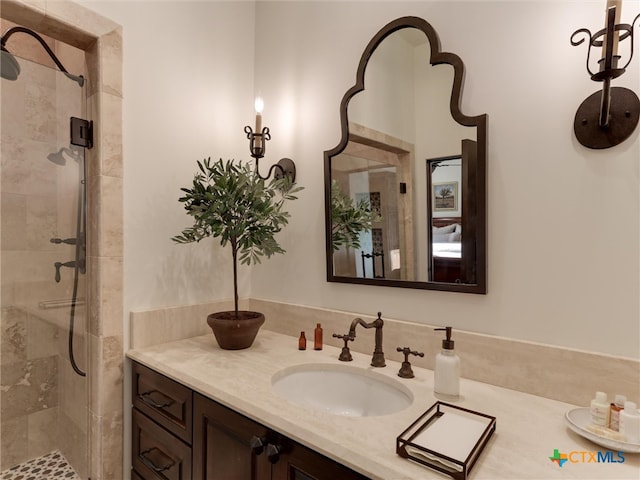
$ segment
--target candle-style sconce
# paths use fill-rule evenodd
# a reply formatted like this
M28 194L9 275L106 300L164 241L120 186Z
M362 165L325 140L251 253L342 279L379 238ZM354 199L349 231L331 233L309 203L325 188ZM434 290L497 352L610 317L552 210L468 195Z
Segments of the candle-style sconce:
M607 5L604 28L592 34L590 30L583 28L576 30L571 37L571 45L576 46L582 44L585 39L589 39L586 66L593 81L602 82L602 89L586 98L577 110L574 121L574 130L576 137L581 144L591 149L605 149L620 144L632 134L638 124L640 116L640 100L632 90L622 87L611 87L611 81L623 74L633 58L634 48L634 27L640 16L636 16L631 25L619 23L621 8L621 0L609 0ZM592 47L601 47L602 56L598 62L599 68L597 72L592 71L590 63ZM618 53L619 44L628 39L629 43L629 56L625 64L621 66L621 57ZM587 37L576 40L579 34L583 34Z
M270 131L268 127L262 127L262 112L264 104L261 98L257 97L255 101L256 116L255 131L249 126L245 126L244 130L250 143L250 155L256 160L256 173L261 179L266 180L270 178L273 173L274 178L279 179L285 176L290 176L292 182L295 182L296 174L296 170L295 163L290 158L282 158L278 163L271 166L266 176L262 176L259 171L259 160L264 157L266 150L266 142L271 139Z

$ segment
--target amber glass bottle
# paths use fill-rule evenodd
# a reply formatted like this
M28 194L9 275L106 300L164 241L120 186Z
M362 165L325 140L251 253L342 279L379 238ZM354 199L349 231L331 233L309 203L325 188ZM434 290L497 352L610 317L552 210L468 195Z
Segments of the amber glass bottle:
M314 331L314 350L322 350L323 346L323 331L320 323L317 323L317 325Z
M298 345L299 350L306 350L306 340L305 333L303 330L300 334Z

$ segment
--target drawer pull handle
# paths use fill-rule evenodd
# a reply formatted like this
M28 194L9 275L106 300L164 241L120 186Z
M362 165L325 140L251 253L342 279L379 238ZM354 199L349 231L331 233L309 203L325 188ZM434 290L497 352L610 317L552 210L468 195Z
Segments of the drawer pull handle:
M280 453L282 452L282 445L269 443L266 447L265 452L266 450L266 455L271 464L275 464L279 461L280 457Z
M152 390L142 393L138 394L138 398L146 404L156 408L165 408L172 405L175 401L167 397L160 392L156 390ZM155 395L161 397L165 400L159 403L151 397L152 394L157 394Z
M141 460L146 466L156 472L162 472L168 470L174 466L176 462L166 455L160 450L155 446L140 453ZM155 464L148 454L154 450L159 452L159 455L167 459L169 463L163 466L159 466Z
M258 436L253 436L250 441L250 447L255 455L261 455L264 451L265 447L267 444L267 442L265 438Z

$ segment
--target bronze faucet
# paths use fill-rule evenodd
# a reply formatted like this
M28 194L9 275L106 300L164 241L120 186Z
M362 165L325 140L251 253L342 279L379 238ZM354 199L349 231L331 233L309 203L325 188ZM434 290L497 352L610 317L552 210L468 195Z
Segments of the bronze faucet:
M344 341L344 345L341 351L339 358L340 361L351 361L353 360L352 356L348 347L348 342L354 340L354 338L351 338L348 334L344 335L339 335L334 333L332 337L341 339Z
M404 353L404 360L398 373L398 376L405 378L414 378L414 374L410 363L408 360L409 355L413 355L417 356L424 357L424 352L413 351L408 347L397 347L397 351Z
M356 335L355 330L358 324L362 325L365 329L375 328L375 346L371 363L372 367L385 367L386 365L383 351L382 349L383 335L382 331L384 322L381 318L381 312L378 312L378 318L370 323L366 323L360 318L355 318L351 324L348 336L351 340L354 340Z

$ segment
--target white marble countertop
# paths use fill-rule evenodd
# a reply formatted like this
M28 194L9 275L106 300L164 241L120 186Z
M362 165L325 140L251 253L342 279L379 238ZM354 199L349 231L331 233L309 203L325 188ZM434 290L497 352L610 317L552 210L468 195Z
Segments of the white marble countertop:
M372 357L354 352L351 366L374 371L404 384L415 398L411 406L397 413L378 417L343 417L300 406L287 401L272 390L271 382L274 374L282 369L303 364L343 364L338 361L339 349L325 345L323 351L297 350L298 339L261 329L251 349L236 351L220 350L212 334L129 351L128 357L165 375L216 401L229 407L373 479L392 480L413 480L450 478L400 457L395 452L395 438L437 400L433 393L433 371L414 367L415 379L402 379L396 375L401 364L387 360L386 368L373 368L369 364ZM639 479L640 454L624 453L624 462L608 463L588 461L598 457L580 453L570 456L577 462L567 462L561 467L550 459L556 448L561 453L607 451L569 430L564 419L565 412L577 406L461 378L461 398L453 404L497 417L496 431L470 474L470 479Z

